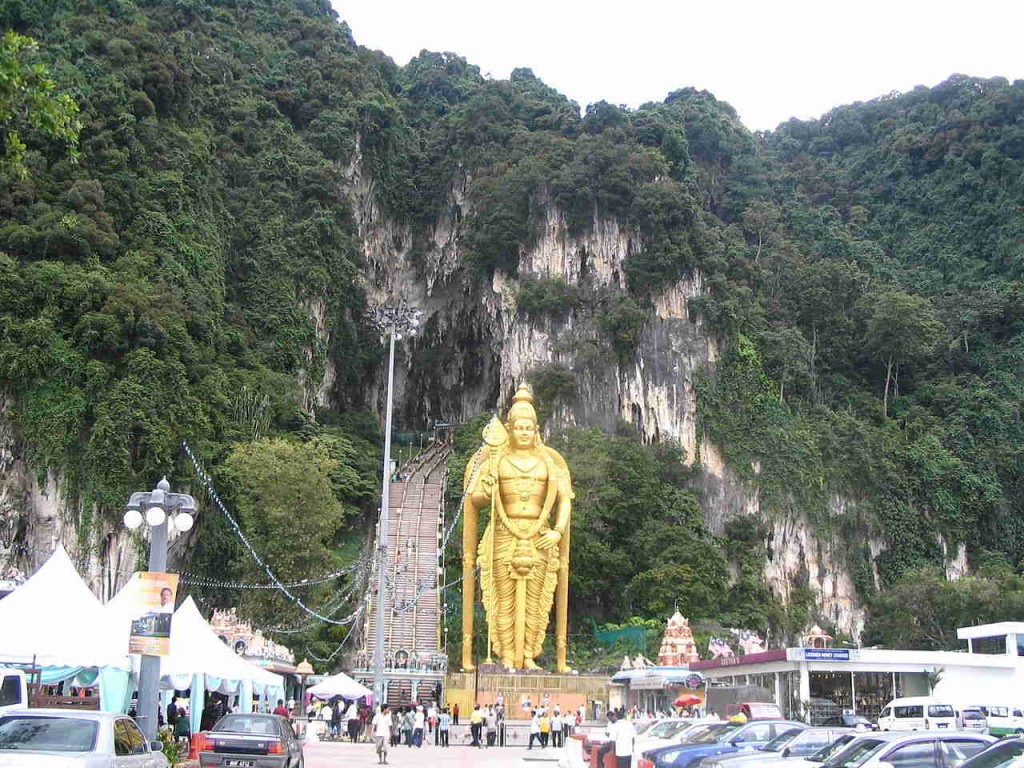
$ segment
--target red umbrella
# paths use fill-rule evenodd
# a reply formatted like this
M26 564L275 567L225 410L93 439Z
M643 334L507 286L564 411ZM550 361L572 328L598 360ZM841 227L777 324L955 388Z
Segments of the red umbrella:
M679 707L693 706L699 704L703 701L700 697L693 694L683 694L674 700L674 706Z

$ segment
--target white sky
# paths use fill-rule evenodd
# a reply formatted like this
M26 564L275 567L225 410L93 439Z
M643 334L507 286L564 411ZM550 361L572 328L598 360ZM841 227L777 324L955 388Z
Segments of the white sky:
M660 101L673 90L689 86L705 89L732 105L750 130L772 129L790 117L815 118L833 107L923 85L934 86L954 73L985 77L1000 75L1012 80L1024 77L1024 0L760 0L590 0L331 0L340 17L348 23L358 44L383 51L402 66L422 49L455 52L495 79L506 78L515 67L529 67L543 81L583 106L601 100L635 107L647 101Z

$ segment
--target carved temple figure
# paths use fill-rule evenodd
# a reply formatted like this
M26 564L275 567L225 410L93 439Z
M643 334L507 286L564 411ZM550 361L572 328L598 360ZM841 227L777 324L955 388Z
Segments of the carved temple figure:
M554 602L556 671L567 672L566 649L570 523L573 494L569 469L560 454L542 444L531 389L525 384L519 386L505 423L494 417L483 431L484 443L466 467L464 494L463 668L475 669L472 656L475 579L474 570L478 564L482 599L486 613L489 657L492 648L502 665L509 669L538 669L535 659L540 655ZM483 537L477 541L479 513L488 506L491 512Z

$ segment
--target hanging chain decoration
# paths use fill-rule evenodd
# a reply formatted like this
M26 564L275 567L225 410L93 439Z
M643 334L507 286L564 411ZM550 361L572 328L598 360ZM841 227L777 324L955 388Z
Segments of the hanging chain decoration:
M220 581L187 573L180 574L180 583L195 586L228 589L259 590L275 590L279 587L273 583L259 582L238 582ZM284 584L287 588L294 589L315 586L332 581L355 570L361 566L361 562L357 562L353 566L314 578Z
M366 580L369 574L369 568L363 568L346 590L340 592L321 610L328 616L332 618L343 608L354 593L365 588ZM277 634L300 634L321 623L317 618L311 618L292 625L280 625L269 627L261 627L261 631ZM346 623L354 619L363 609L362 605L346 618Z
M320 663L330 663L342 650L347 644L352 636L357 624L354 620L344 638L335 650L326 658L318 656L310 650L308 644L306 644L306 651L309 657ZM362 605L353 616L357 617L362 614L364 607Z
M305 605L302 599L291 592L288 586L280 581L269 566L260 556L248 539L213 487L211 478L206 472L186 441L182 441L182 447L186 454L193 464L194 469L210 500L230 524L236 535L244 545L251 558L266 574L275 587L300 609L324 623L342 627L353 622L358 612L342 620L336 620L324 615Z

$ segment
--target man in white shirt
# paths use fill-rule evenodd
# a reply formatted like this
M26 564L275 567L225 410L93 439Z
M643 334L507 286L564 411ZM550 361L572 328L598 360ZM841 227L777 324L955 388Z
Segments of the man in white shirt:
M423 741L425 718L424 712L422 706L417 706L414 718L413 745L417 747L422 747Z
M631 762L636 733L635 729L631 721L624 717L616 720L609 728L609 736L614 742L615 755L618 768L629 768Z
M386 764L391 735L391 719L387 705L382 705L374 717L372 723L372 727L376 750L379 764Z
M556 704L556 710L550 720L551 738L552 746L556 748L563 746L564 744L562 739L563 727L562 717L557 710L558 708Z

